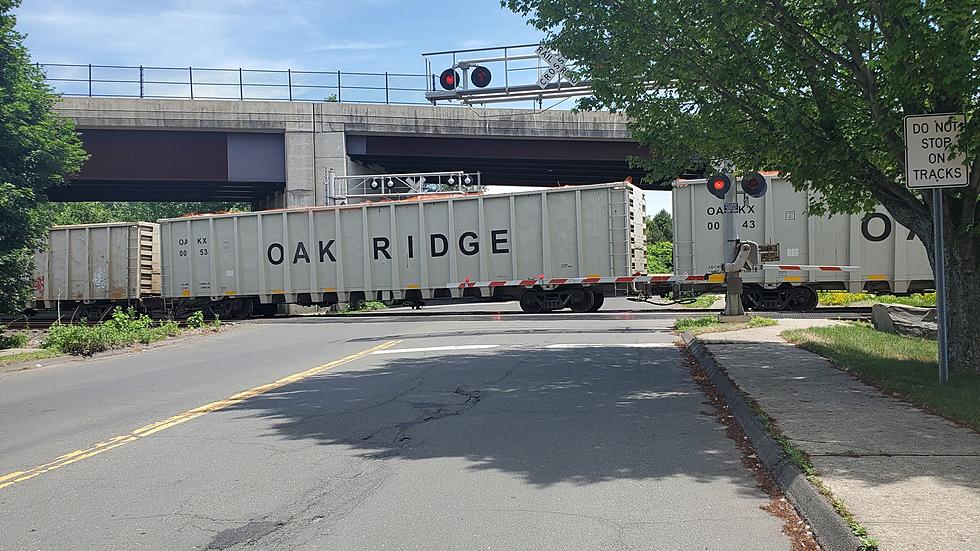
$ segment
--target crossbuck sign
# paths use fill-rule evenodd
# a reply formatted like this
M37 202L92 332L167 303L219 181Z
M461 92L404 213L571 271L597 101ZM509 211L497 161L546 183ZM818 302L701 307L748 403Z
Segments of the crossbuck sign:
M535 53L545 62L549 65L548 69L540 75L537 84L541 89L545 89L554 78L559 75L564 78L573 86L578 85L578 80L571 75L567 65L567 60L559 54L551 51L544 47L539 45Z

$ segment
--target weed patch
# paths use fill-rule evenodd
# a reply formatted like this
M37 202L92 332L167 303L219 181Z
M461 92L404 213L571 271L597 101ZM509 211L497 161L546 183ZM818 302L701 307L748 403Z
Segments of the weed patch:
M751 317L749 321L745 323L723 323L719 321L716 316L702 316L694 318L681 318L676 321L675 326L676 330L680 332L689 332L695 335L714 332L732 331L746 329L777 325L777 321L771 318L756 316Z
M696 297L693 302L683 303L680 305L689 308L693 308L702 309L709 308L720 298L720 295L710 294L703 294Z
M8 327L5 325L0 325L0 350L4 350L14 348L24 348L28 343L29 338L27 332L19 332L8 334L4 334Z
M347 309L340 312L341 314L368 311L374 311L386 309L387 307L383 302L377 301L363 301L365 302L351 303Z
M74 355L88 355L137 343L146 344L177 335L180 330L176 322L166 321L158 324L146 315L138 314L132 309L124 310L117 308L109 319L94 325L54 325L50 328L43 347Z

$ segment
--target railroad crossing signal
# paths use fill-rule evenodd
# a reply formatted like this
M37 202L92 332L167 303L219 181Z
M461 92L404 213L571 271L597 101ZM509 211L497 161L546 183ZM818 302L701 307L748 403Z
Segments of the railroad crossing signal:
M485 88L491 83L492 75L489 69L483 66L473 66L470 75L470 80L473 85L478 88ZM456 90L463 82L458 72L454 68L450 68L443 71L440 75L440 84L443 89L448 90ZM464 66L464 70L468 68Z
M723 174L717 174L707 178L707 186L710 193L718 198L723 200L731 188L732 182L730 176Z
M440 84L444 90L454 90L458 86L460 81L459 74L453 69L445 69L440 76Z
M741 186L744 193L754 198L760 198L764 196L767 190L767 182L764 176L756 172L750 172L744 176L741 182Z
M757 172L751 172L744 175L741 181L741 187L743 192L747 195L754 198L761 198L767 193L768 185L766 178L761 174ZM731 176L719 173L711 176L707 179L706 184L709 192L716 197L723 200L731 189L733 184Z
M478 88L484 88L490 84L492 76L490 70L482 66L477 66L473 68L471 75L471 83Z

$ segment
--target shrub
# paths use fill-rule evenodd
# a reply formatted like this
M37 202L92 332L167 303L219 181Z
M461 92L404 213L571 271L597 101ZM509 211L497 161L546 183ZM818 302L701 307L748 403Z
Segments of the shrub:
M14 348L22 348L26 346L29 338L26 332L15 333L7 335L3 333L7 329L6 325L0 325L0 350Z
M203 328L205 324L204 319L204 315L203 311L198 310L189 316L186 321L186 325L190 328L197 329Z
M906 296L884 295L874 295L867 293L850 293L839 291L832 291L824 292L822 291L818 293L820 304L826 306L843 306L859 302L899 304L922 307L935 307L936 303L936 293L913 294Z
M936 292L931 293L915 294L904 296L898 296L884 295L875 297L877 301L884 303L901 304L911 306L931 308L936 307Z
M43 346L74 355L88 355L107 350L136 343L148 344L178 334L180 329L174 321L168 321L157 325L146 315L137 313L131 308L125 311L118 307L109 319L93 326L83 325L52 325Z

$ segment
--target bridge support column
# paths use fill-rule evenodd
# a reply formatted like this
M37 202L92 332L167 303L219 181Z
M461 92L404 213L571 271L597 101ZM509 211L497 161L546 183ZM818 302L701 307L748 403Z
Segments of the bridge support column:
M337 176L346 176L348 160L346 153L346 144L344 131L324 131L315 133L315 150L316 148L314 175L315 205L320 206L327 204L326 197L326 179L328 170L332 168Z
M314 135L308 131L294 131L286 130L285 135L285 154L286 182L284 194L283 207L297 207L314 206L316 202L316 181L314 171Z

